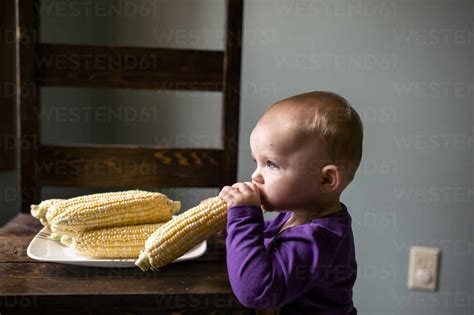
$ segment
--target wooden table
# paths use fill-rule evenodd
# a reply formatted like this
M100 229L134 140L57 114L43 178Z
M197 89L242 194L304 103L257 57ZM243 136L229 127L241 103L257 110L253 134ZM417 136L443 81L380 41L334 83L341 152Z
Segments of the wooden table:
M228 279L225 261L225 240L217 235L208 240L208 249L205 255L197 259L170 264L157 272L143 272L137 268L108 268L90 267L40 262L29 258L26 253L27 246L42 225L28 214L19 214L0 230L0 314L4 315L13 313L84 314L110 313L121 314L271 314L276 312L250 310L243 307L233 295Z

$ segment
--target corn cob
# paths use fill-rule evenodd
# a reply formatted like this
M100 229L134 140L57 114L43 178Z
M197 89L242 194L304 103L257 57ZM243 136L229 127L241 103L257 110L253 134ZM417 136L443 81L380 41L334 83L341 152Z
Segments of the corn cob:
M147 238L165 223L156 223L152 224L145 224L131 225L98 229L83 232L73 235L63 235L59 241L65 245L71 248L81 255L100 258L136 258L142 249Z
M199 205L184 212L166 223L158 229L146 240L144 248L135 263L138 267L144 271L149 269L156 270L161 267L170 263L184 254L195 246L226 227L227 203L219 197L214 197L203 201Z
M180 210L180 201L173 201L167 198L164 194L139 190L130 190L126 191L92 194L69 199L55 205L48 210L48 214L53 218L50 222L52 232L60 234L74 234L82 231L106 227L151 223L165 222L171 219L173 214Z
M45 217L48 210L54 205L60 202L64 201L64 199L48 199L39 203L38 205L34 204L30 206L30 212L33 217L39 219L41 223L45 226L49 226L49 222L48 221Z

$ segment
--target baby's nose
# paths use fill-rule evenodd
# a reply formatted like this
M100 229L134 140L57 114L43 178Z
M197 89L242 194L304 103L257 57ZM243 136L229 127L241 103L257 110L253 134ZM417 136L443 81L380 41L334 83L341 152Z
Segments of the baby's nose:
M263 184L263 177L256 171L252 174L251 178L253 183L259 184Z

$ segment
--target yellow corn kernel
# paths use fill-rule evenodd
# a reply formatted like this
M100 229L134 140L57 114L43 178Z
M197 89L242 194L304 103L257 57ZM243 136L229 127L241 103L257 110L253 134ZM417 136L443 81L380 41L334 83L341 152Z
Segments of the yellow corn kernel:
M135 263L138 267L144 271L150 269L155 270L172 262L200 243L224 228L225 230L227 211L227 205L225 201L218 197L214 197L205 200L197 206L182 213L166 223L158 229L147 239L144 247Z
M181 205L179 201L173 201L167 198L164 194L139 190L124 191L94 194L68 199L53 206L48 212L53 217L50 222L52 231L61 234L69 234L98 228L139 224L164 222L170 220L174 213L178 212Z
M100 258L136 258L142 249L147 238L164 223L156 223L154 224L147 224L131 225L98 229L87 231L72 235L62 235L60 239L61 243L68 246L81 255Z

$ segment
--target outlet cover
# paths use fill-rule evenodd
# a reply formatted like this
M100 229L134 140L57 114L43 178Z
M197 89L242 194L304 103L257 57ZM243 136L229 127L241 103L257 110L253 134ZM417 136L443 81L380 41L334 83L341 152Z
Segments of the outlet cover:
M408 276L408 288L412 289L416 289L434 291L436 290L438 283L438 274L440 250L439 248L416 246L412 246L410 250L410 254Z

